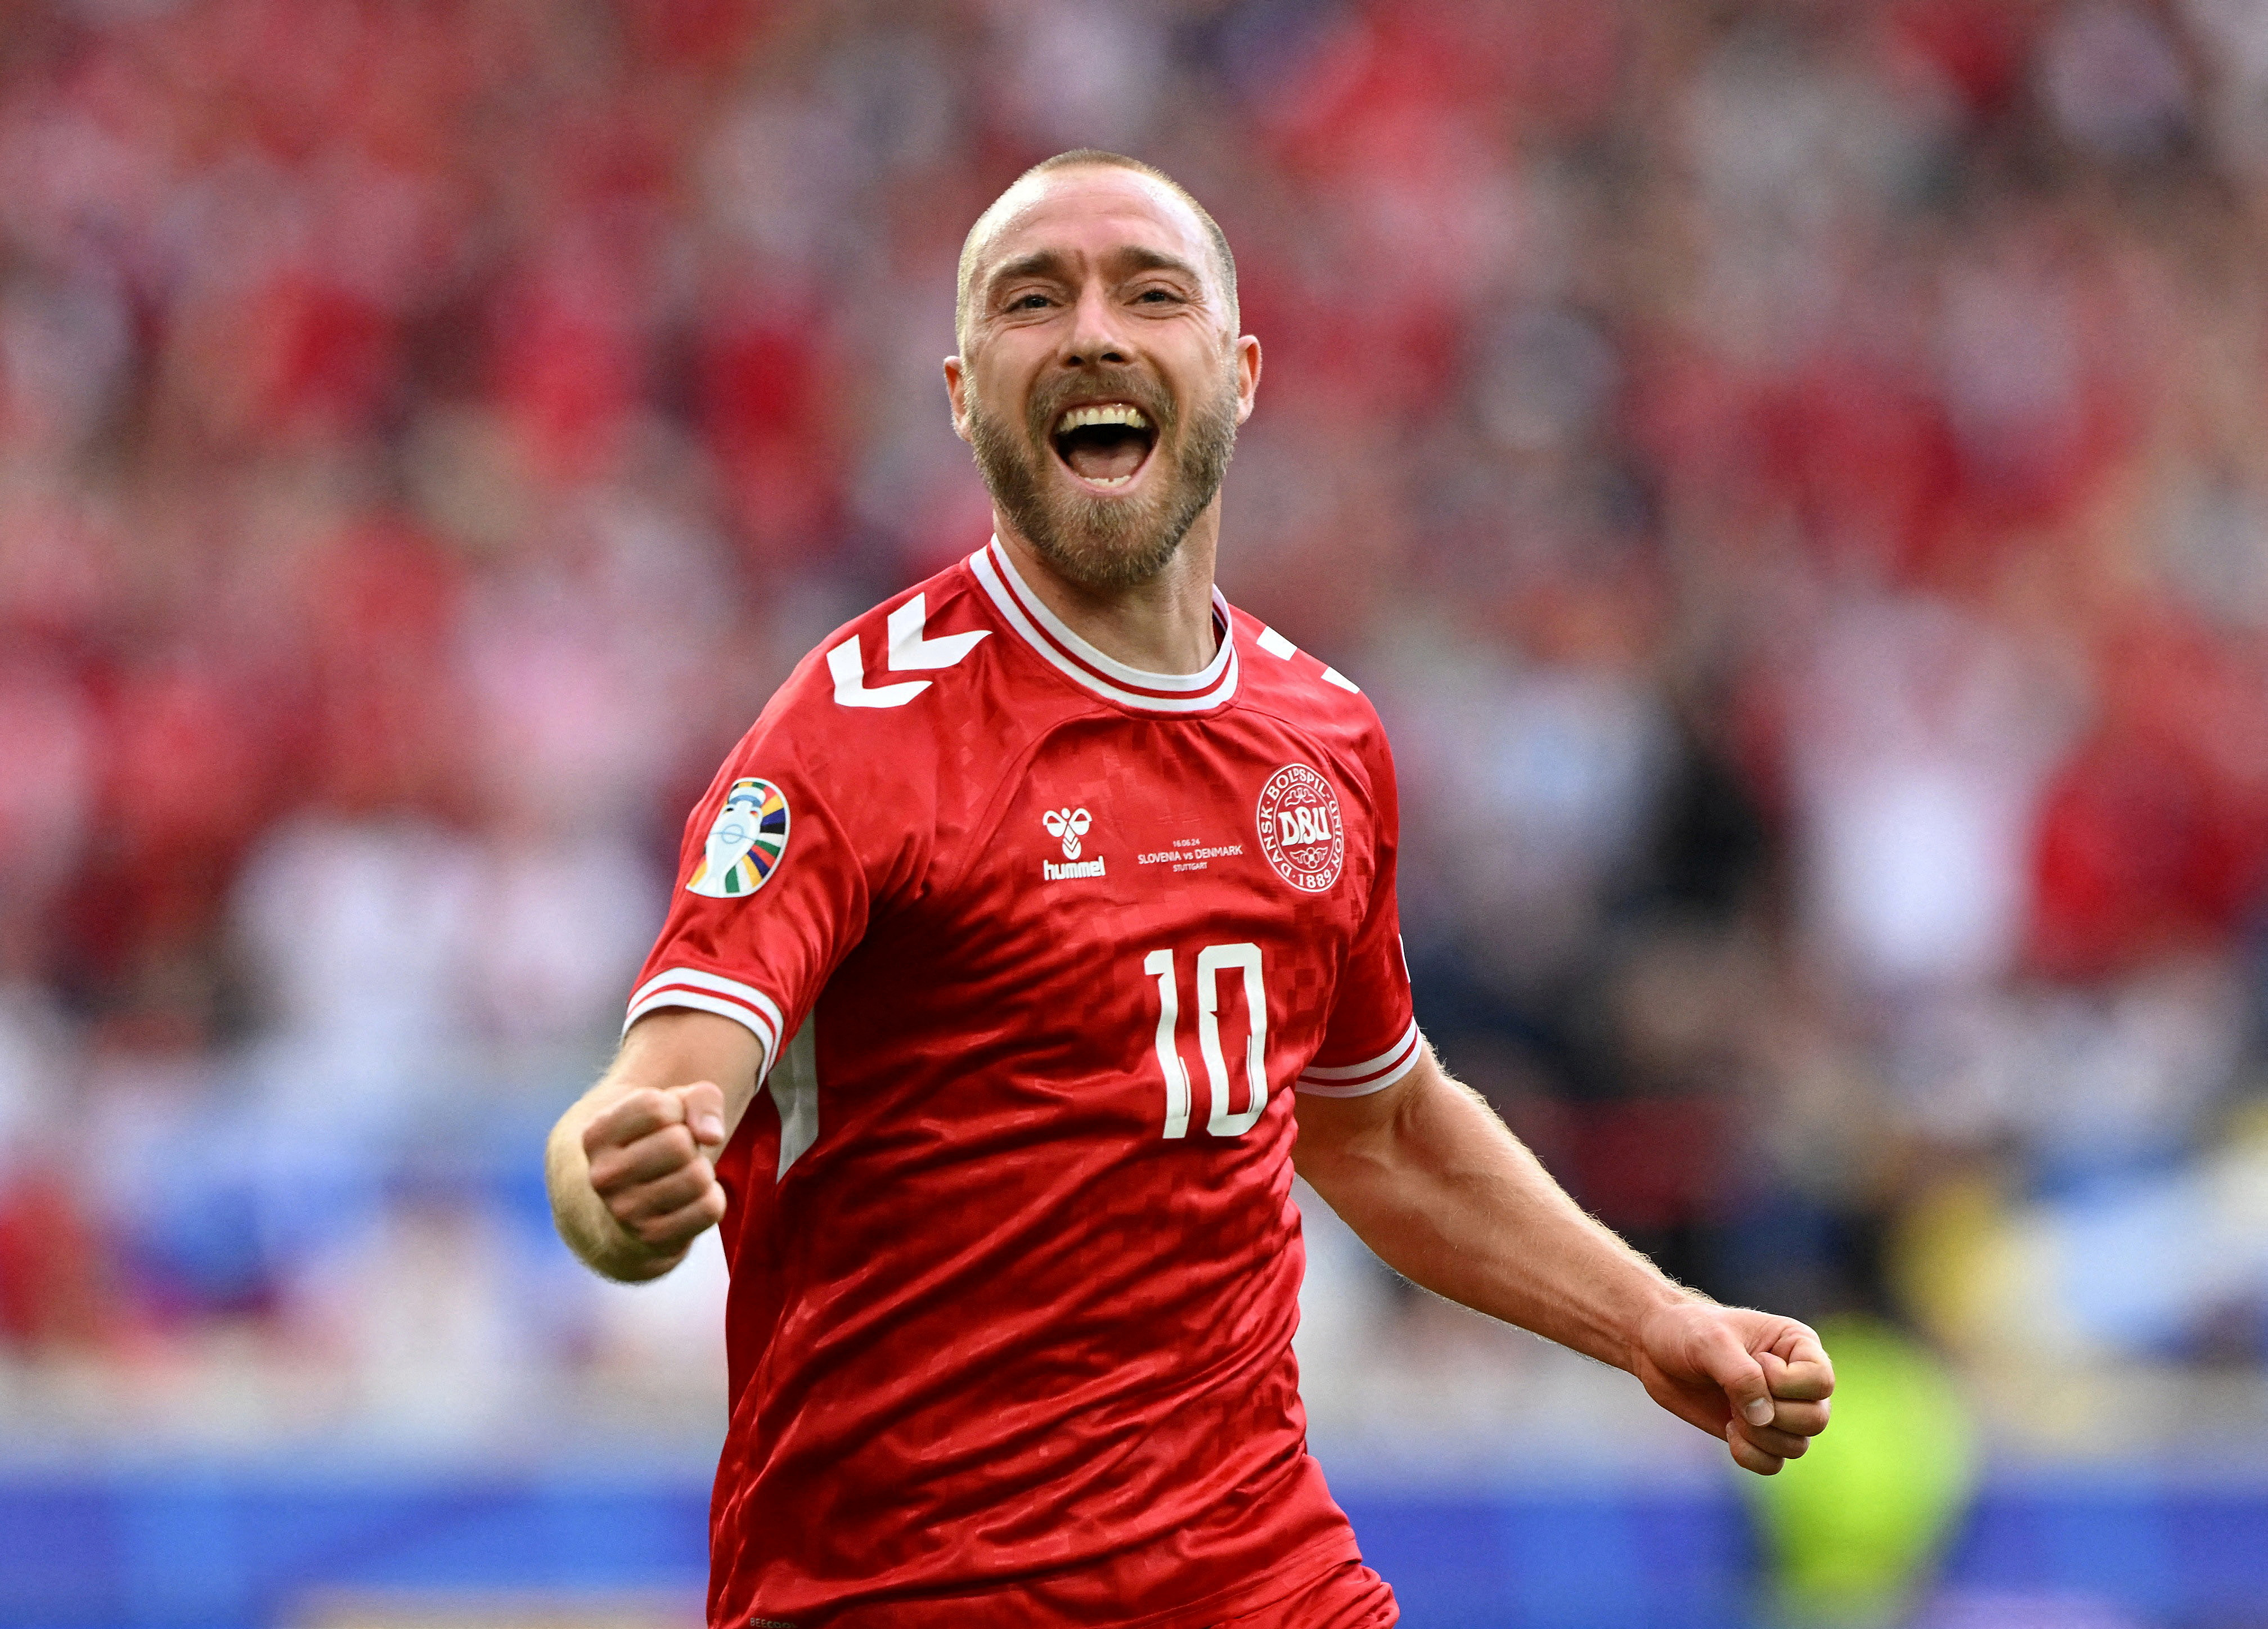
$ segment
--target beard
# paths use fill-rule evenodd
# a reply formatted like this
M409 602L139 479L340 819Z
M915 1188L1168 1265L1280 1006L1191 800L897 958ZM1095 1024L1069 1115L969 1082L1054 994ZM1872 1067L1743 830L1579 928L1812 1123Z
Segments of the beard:
M998 508L1041 557L1066 580L1091 592L1112 592L1152 581L1172 561L1193 522L1218 494L1234 448L1236 398L1232 374L1225 370L1216 388L1185 417L1154 386L1130 372L1110 370L1073 378L1035 393L1020 437L969 400L971 444L983 480ZM1044 466L1057 457L1049 431L1064 406L1074 396L1123 400L1138 407L1157 430L1149 459L1171 460L1138 496L1116 497L1067 489Z

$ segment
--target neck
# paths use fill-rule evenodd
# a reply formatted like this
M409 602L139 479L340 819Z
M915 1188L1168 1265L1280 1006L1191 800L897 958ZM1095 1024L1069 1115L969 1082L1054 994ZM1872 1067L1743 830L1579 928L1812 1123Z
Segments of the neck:
M1120 590L1096 591L1074 583L1058 573L1004 517L995 510L996 534L1032 591L1073 631L1107 655L1136 669L1160 674L1181 675L1202 671L1217 653L1212 598L1219 522L1219 497L1197 516L1171 561L1154 578Z

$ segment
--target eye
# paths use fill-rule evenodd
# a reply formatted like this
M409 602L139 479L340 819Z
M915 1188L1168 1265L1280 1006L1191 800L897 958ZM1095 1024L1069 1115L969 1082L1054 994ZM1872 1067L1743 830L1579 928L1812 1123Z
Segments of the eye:
M1138 303L1180 303L1182 297L1173 290L1163 288L1152 287L1140 291L1136 297Z
M1046 295L1035 291L1017 297L1010 301L1006 308L1011 311L1035 310L1046 306L1049 302Z

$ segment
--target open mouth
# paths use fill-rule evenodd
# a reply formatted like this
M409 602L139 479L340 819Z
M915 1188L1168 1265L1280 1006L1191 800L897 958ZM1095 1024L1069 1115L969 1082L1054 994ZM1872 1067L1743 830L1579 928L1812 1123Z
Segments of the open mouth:
M1080 406L1067 410L1057 418L1049 437L1059 460L1075 475L1092 487L1107 490L1124 487L1144 468L1157 442L1157 429L1139 408L1123 401Z

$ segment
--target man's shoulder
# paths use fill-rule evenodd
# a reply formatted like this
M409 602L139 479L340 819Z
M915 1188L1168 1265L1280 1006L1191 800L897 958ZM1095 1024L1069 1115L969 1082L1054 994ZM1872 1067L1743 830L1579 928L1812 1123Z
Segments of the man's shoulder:
M832 631L805 656L767 706L764 718L783 714L808 715L829 729L910 727L911 733L934 728L933 711L969 697L992 673L982 648L998 632L965 561L959 561L884 600Z
M1242 700L1247 707L1271 714L1300 729L1366 745L1383 740L1383 729L1371 701L1353 680L1251 613L1232 607L1237 636L1245 652Z
M833 630L806 654L768 701L735 752L740 773L792 781L843 811L887 807L909 813L977 796L1052 723L1051 693L1038 694L1019 665L1002 660L1009 638L964 560L885 599Z

